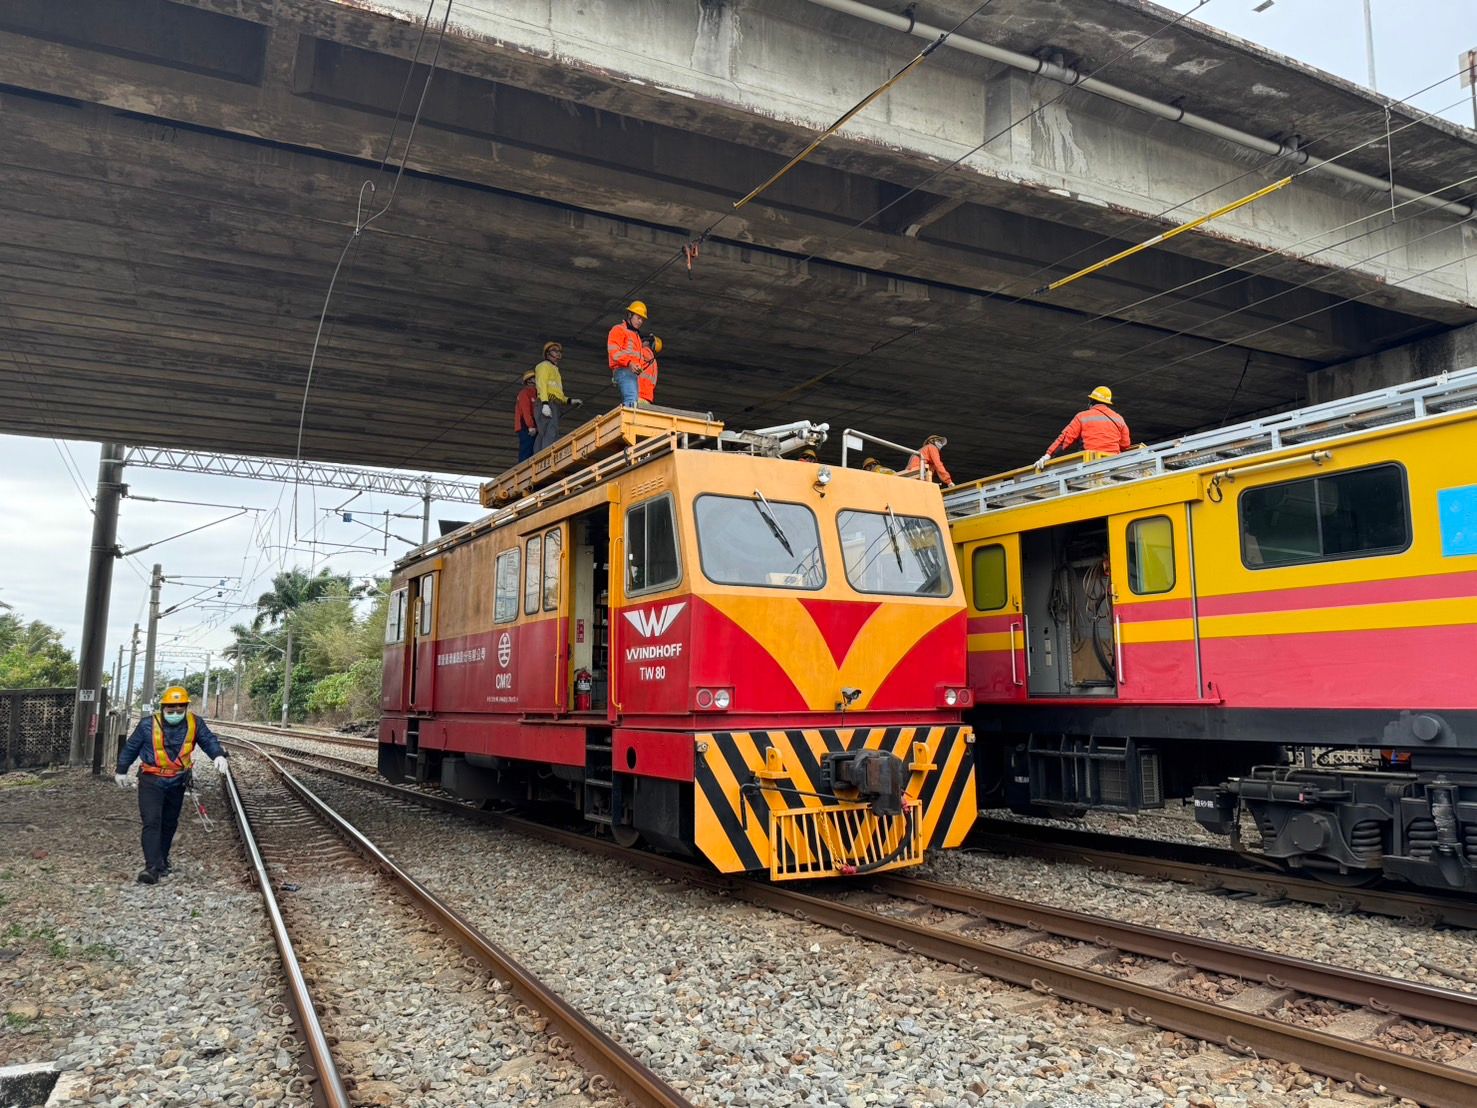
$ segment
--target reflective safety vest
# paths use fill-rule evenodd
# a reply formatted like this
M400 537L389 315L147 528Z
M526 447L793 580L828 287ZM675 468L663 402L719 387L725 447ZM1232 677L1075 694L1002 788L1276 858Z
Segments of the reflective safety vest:
M140 772L171 778L190 771L192 766L192 755L196 739L197 719L194 713L186 712L186 736L181 748L178 760L171 759L167 753L162 715L157 714L152 718L153 728L152 734L155 762L152 766L145 763L140 763Z
M607 346L609 367L613 375L619 371L640 372L648 362L650 358L641 341L639 333L621 321L613 326L608 335Z
M1129 448L1131 444L1130 432L1126 421L1113 409L1103 404L1096 404L1090 408L1078 413L1047 450L1047 455L1053 455L1080 438L1084 451L1115 455Z
M638 395L639 399L649 404L654 403L654 396L658 375L658 363L654 357L641 371L638 377Z

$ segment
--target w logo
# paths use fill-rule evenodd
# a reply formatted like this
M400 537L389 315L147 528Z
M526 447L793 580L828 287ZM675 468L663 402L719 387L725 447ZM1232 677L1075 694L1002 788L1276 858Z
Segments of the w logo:
M683 601L645 610L627 611L622 614L642 637L651 638L660 637L669 630L687 603Z

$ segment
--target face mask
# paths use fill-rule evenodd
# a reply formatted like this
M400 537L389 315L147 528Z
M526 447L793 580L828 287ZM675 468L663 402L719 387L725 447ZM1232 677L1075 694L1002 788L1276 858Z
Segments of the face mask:
M164 717L165 721L170 724L177 724L182 722L185 718L184 713L177 713L165 712Z

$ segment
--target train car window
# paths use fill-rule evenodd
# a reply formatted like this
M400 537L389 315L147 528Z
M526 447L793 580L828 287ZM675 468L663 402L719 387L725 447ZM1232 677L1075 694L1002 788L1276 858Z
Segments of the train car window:
M1126 531L1129 585L1134 594L1145 595L1170 592L1176 584L1172 521L1166 516L1156 516L1132 521Z
M405 617L408 591L405 587L392 591L388 605L385 644L396 644L403 641L405 629Z
M977 548L973 553L971 561L973 588L973 607L979 611L992 611L1004 608L1008 600L1007 563L1004 546L997 544Z
M1395 463L1247 489L1239 497L1242 561L1248 568L1259 569L1336 559L1398 553L1411 545L1408 500L1404 469Z
M694 507L700 559L704 574L712 582L721 584L815 590L825 586L826 576L816 517L807 506L784 502L708 494L697 497Z
M853 588L859 592L899 595L948 597L953 591L952 575L949 569L953 551L945 545L938 526L928 518L842 509L837 517L846 574Z
M670 495L663 495L627 510L625 543L627 563L626 593L632 595L668 588L680 580L677 539L672 499Z
M519 551L516 547L498 554L495 565L495 602L494 619L497 624L511 622L518 617Z
M539 611L541 594L542 538L536 534L527 540L527 555L525 563L524 592L523 604L525 614L534 614Z
M420 611L418 634L422 636L430 636L433 630L434 620L434 608L435 576L430 573L420 578L419 592L420 602Z
M557 528L545 532L544 541L543 606L545 611L556 611L559 603L560 583L560 559L562 544L562 532Z

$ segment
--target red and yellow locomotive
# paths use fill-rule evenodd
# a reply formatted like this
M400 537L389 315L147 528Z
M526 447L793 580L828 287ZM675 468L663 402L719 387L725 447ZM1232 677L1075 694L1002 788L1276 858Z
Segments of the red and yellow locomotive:
M1252 815L1266 856L1339 882L1389 875L1424 884L1477 889L1477 495L1477 464L1470 449L1477 422L1477 368L1102 458L1061 458L1042 473L1015 471L959 489L946 498L970 604L969 669L976 705L982 804L1058 814L1162 806L1166 797L1194 797L1196 817L1209 829L1237 836L1242 810Z
M663 849L701 855L724 873L765 872L777 879L875 872L919 863L928 847L958 845L974 820L972 734L960 718L966 704L964 600L955 583L940 491L926 482L787 460L777 454L804 437L725 432L720 424L678 413L617 408L483 487L492 514L410 554L395 566L386 646L380 769L389 778L436 782L464 798L569 807L626 843L642 838Z

